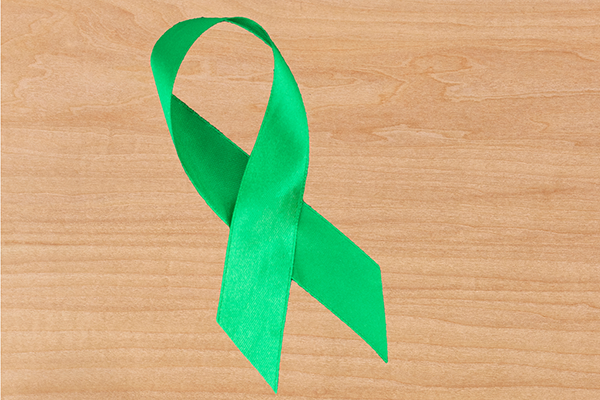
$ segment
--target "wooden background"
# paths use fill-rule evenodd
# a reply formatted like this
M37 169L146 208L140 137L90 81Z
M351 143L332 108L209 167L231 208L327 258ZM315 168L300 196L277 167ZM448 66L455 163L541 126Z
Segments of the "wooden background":
M6 400L113 399L263 399L276 397L215 322L228 231L193 189L179 163L163 117L149 65L151 49L161 34L178 21L199 16L248 16L264 26L287 59L305 99L311 132L311 161L305 199L381 264L386 303L390 362L385 365L366 344L309 295L293 284L284 339L278 399L600 399L600 3L591 1L422 1L90 0L11 0L2 2L2 394ZM272 62L268 47L242 29L222 24L206 33L190 52L177 81L176 93L245 149L250 151L269 96Z

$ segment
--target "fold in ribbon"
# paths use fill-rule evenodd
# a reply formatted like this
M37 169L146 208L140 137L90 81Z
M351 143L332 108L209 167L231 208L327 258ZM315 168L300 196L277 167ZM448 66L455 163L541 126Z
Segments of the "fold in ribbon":
M252 20L236 17L232 18L198 18L180 22L165 32L155 45L151 57L151 64L164 115L183 168L198 192L212 209L230 228L217 317L217 322L272 388L277 391L282 342L290 286L292 279L343 321L370 345L383 360L387 362L387 345L385 316L380 269L376 263L335 227L302 200L308 166L309 142L306 112L296 81L279 51L264 29ZM274 72L270 98L256 141L250 156L190 108L172 93L177 72L188 50L203 32L219 22L228 22L239 26L254 34L273 49Z

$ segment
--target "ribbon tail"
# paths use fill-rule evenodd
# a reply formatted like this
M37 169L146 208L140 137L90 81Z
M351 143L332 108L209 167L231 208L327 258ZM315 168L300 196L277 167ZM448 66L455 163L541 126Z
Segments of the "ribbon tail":
M359 335L387 363L388 357L385 311L380 268L370 257L326 219L305 203L299 221L296 254L292 279Z
M290 279L283 288L279 287L282 282L274 283L267 291L253 289L250 282L242 288L237 280L235 290L227 290L228 282L233 282L235 273L231 267L225 266L229 271L229 277L224 277L217 315L217 322L240 351L250 362L275 392L277 392L280 366L281 351L289 291ZM265 288L264 283L258 283L259 287ZM245 271L238 271L240 275ZM243 280L242 276L237 276Z

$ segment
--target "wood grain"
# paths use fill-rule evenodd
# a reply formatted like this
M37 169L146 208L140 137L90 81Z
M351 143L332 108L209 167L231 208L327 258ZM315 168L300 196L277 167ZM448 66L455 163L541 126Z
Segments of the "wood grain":
M201 16L247 16L265 26L296 75L306 104L311 132L311 161L305 199L381 264L388 321L390 362L385 365L367 345L316 301L293 284L284 339L279 394L280 399L599 399L600 391L600 4L590 1L351 1L65 0L9 0L2 3L2 387L5 400L114 399L260 399L276 397L215 322L228 231L196 193L179 164L158 101L149 64L152 46L164 31L180 20ZM185 61L175 92L246 150L250 151L268 99L272 62L267 46L235 26L219 26L205 34Z

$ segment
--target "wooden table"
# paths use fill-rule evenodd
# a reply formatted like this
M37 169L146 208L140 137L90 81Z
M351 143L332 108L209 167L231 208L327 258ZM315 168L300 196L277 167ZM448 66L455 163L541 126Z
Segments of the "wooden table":
M600 4L590 1L447 1L439 2L349 1L141 1L9 0L2 3L2 390L6 400L113 399L539 399L600 399ZM381 265L387 314L390 362L385 365L359 337L298 286L292 285L283 349L279 393L275 395L215 322L228 230L199 197L179 164L158 100L149 63L152 47L161 34L176 22L197 16L238 16L250 17L265 27L289 63L305 99L311 132L311 160L305 199L375 259ZM270 90L272 59L267 46L240 28L221 24L203 35L183 64L175 93L249 152L261 121Z

